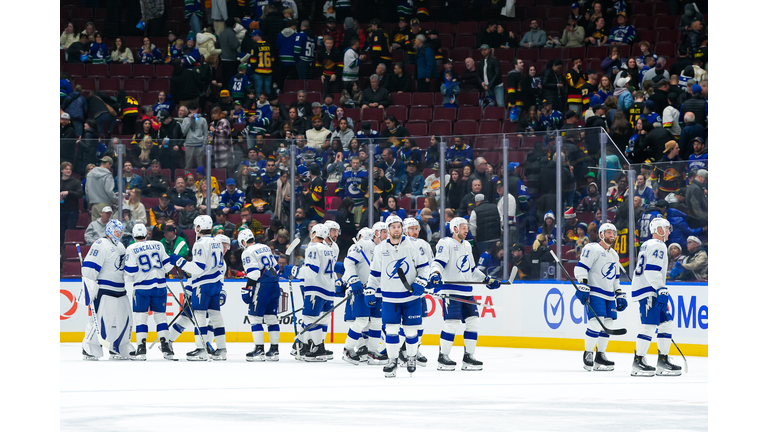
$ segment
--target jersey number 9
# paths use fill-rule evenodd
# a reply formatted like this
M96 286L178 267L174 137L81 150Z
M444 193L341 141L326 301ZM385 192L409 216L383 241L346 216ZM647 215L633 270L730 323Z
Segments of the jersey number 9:
M153 265L148 255L142 255L144 254L138 256L138 261L140 265L140 270L145 273L150 271L153 268L162 268L162 262L158 253L154 252L151 256L155 259L155 264Z

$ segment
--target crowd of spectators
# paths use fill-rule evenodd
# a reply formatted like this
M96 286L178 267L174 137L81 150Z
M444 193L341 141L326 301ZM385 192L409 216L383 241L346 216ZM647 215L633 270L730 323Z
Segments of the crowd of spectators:
M509 227L511 264L519 266L521 278L540 279L557 231L554 214L557 188L564 192L562 240L572 261L586 243L596 240L602 202L606 199L611 220L626 236L629 187L634 188L634 210L639 244L648 239L647 222L658 216L670 219L676 236L670 239L670 259L676 250L673 277L682 280L706 279L707 185L707 38L702 16L688 0L679 11L681 36L675 61L653 53L654 44L638 40L626 2L590 1L574 3L562 29L544 31L541 20L527 20L531 30L519 35L505 28L506 17L497 15L475 37L481 58L451 59L436 30L423 30L420 22L430 20L417 1L371 2L383 12L372 15L344 7L349 1L329 1L336 9L311 10L304 1L257 1L250 5L213 0L211 10L197 0L185 1L191 31L185 35L168 34L168 46L155 46L149 36L133 51L117 36L111 50L91 23L81 32L70 22L60 38L69 63L171 64L170 90L142 107L127 93L86 92L61 72L61 231L75 228L78 212L90 209L85 242L97 237L121 200L125 226L143 222L177 256L189 251L187 234L195 217L208 211L204 148L212 146L212 168L224 174L211 177L211 205L216 222L215 231L235 239L240 228L248 227L279 256L295 235L306 245L312 225L332 218L342 226L341 246L349 246L356 230L367 225L370 212L377 222L391 214L418 219L422 237L434 244L447 230L440 226L439 182L445 181L445 220L467 218L478 264L497 275L502 261L502 227ZM537 138L522 160L503 166L482 157L499 149L476 151L472 135L414 137L402 119L388 112L394 93L441 92L443 107L458 107L458 93L475 92L480 107L505 106L505 122L516 123L515 136ZM517 55L506 74L496 55L501 50L608 47L608 53L595 70L584 56L549 60L542 72ZM599 140L590 127L603 127L618 150L607 157L610 187L602 192L598 186ZM307 89L299 89L293 102L283 102L287 83L318 81L323 101L307 101ZM349 109L381 110L381 129L344 114ZM555 135L564 141L562 183L556 184ZM120 197L115 170L117 144L126 145ZM297 189L290 189L290 144L297 144ZM439 178L439 142L447 141L446 179ZM241 268L235 241L227 257L233 278ZM392 16L384 10L397 7L393 32L383 31L382 19ZM509 209L503 209L503 169L509 173ZM637 172L636 184L629 186L626 174L627 160ZM289 227L291 200L296 206L296 227ZM311 23L325 21L323 34L313 34ZM144 207L142 197L159 199L156 206ZM363 64L370 65L371 76L360 76ZM374 193L374 208L368 208L368 193ZM368 191L368 176L373 175L374 191ZM454 71L454 61L465 64L460 72ZM161 23L147 22L155 33ZM391 59L401 50L403 62ZM377 145L370 155L367 144Z

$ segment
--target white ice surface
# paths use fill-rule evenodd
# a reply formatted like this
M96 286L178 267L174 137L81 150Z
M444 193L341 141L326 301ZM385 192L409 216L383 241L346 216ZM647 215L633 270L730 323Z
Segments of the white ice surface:
M227 362L186 362L184 353L193 349L193 343L179 343L173 345L178 362L164 360L157 346L150 351L146 362L101 360L97 362L82 361L80 344L60 344L60 430L133 431L257 431L298 430L307 431L422 431L432 430L465 432L502 431L707 431L708 389L708 358L688 357L689 373L678 377L631 378L632 354L608 353L617 366L614 372L588 372L582 369L582 352L568 351L477 347L476 358L484 362L484 371L460 371L462 347L454 347L450 357L458 363L455 372L436 371L437 346L422 346L422 352L429 360L427 368L418 368L411 378L405 368L399 368L396 378L384 379L381 366L351 365L340 359L342 344L327 344L336 359L326 363L301 363L289 356L290 344L280 344L280 362L247 364L244 354L253 349L250 343L229 343ZM656 355L648 355L648 364L655 365ZM672 356L673 362L682 366L682 357Z

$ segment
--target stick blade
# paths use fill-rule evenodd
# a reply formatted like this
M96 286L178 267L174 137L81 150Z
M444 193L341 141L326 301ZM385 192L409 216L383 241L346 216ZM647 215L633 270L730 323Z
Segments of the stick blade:
M507 280L502 282L503 285L505 282L509 284L513 283L518 273L518 269L519 270L517 266L513 266L512 270Z
M295 238L291 243L287 249L286 251L286 255L290 257L290 256L295 248L299 245L300 241L300 239L299 238Z
M610 335L623 335L627 333L627 330L622 328L618 329L607 329L606 332L607 333Z

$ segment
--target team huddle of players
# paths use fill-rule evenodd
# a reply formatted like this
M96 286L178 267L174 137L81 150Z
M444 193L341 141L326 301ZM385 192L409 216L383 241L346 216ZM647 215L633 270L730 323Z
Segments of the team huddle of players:
M451 235L438 241L435 255L427 242L418 238L420 224L414 219L391 216L385 221L359 231L343 262L338 262L339 250L336 241L341 227L333 220L313 226L302 266L285 266L284 275L299 284L303 299L303 326L290 353L298 360L317 363L333 359L333 353L325 348L324 342L337 296L345 303L345 320L351 323L341 359L352 364L383 364L385 377L394 377L398 366L405 366L411 375L418 366L425 367L428 361L419 351L423 332L422 317L426 312L425 293L441 298L444 322L436 368L442 371L455 370L456 363L449 358L455 335L464 324L462 370L482 370L483 363L474 358L479 328L479 313L473 295L473 285L485 285L490 289L499 289L501 282L482 273L476 266L470 245L466 240L468 225L465 218L453 218L449 224ZM146 360L149 310L153 313L163 358L174 360L173 343L186 329L195 331L196 349L186 354L187 361L226 360L226 335L221 310L227 296L222 287L226 269L223 257L229 244L225 236L211 236L212 219L201 215L193 221L198 238L192 250L193 261L166 252L159 242L147 240L147 227L137 223L132 232L135 242L126 249L120 242L123 228L119 220L108 221L105 237L95 242L84 260L82 271L86 304L94 306L97 320L90 321L81 349L85 360L96 360L103 356L99 336L107 342L112 359ZM649 224L654 237L641 246L630 295L639 303L641 323L632 370L632 376L681 375L680 367L669 362L672 322L667 305L665 242L669 234L669 223L660 217ZM617 253L611 248L617 236L614 225L605 222L599 229L600 242L585 245L574 273L578 283L577 298L589 306L583 363L586 370L611 371L615 365L604 356L610 335L600 329L598 316L607 328L627 306L626 295L619 289L620 265ZM282 294L279 284L279 267L269 247L256 242L251 230L242 230L238 236L247 283L240 294L247 305L255 347L245 359L254 362L279 360L278 302ZM169 328L165 311L168 287L165 276L176 267L191 275L184 284L185 302ZM657 327L658 360L656 368L648 365L645 357ZM131 308L125 287L125 277L132 280L134 291ZM134 349L129 340L134 321L138 346ZM265 350L264 334L265 326L272 346Z

